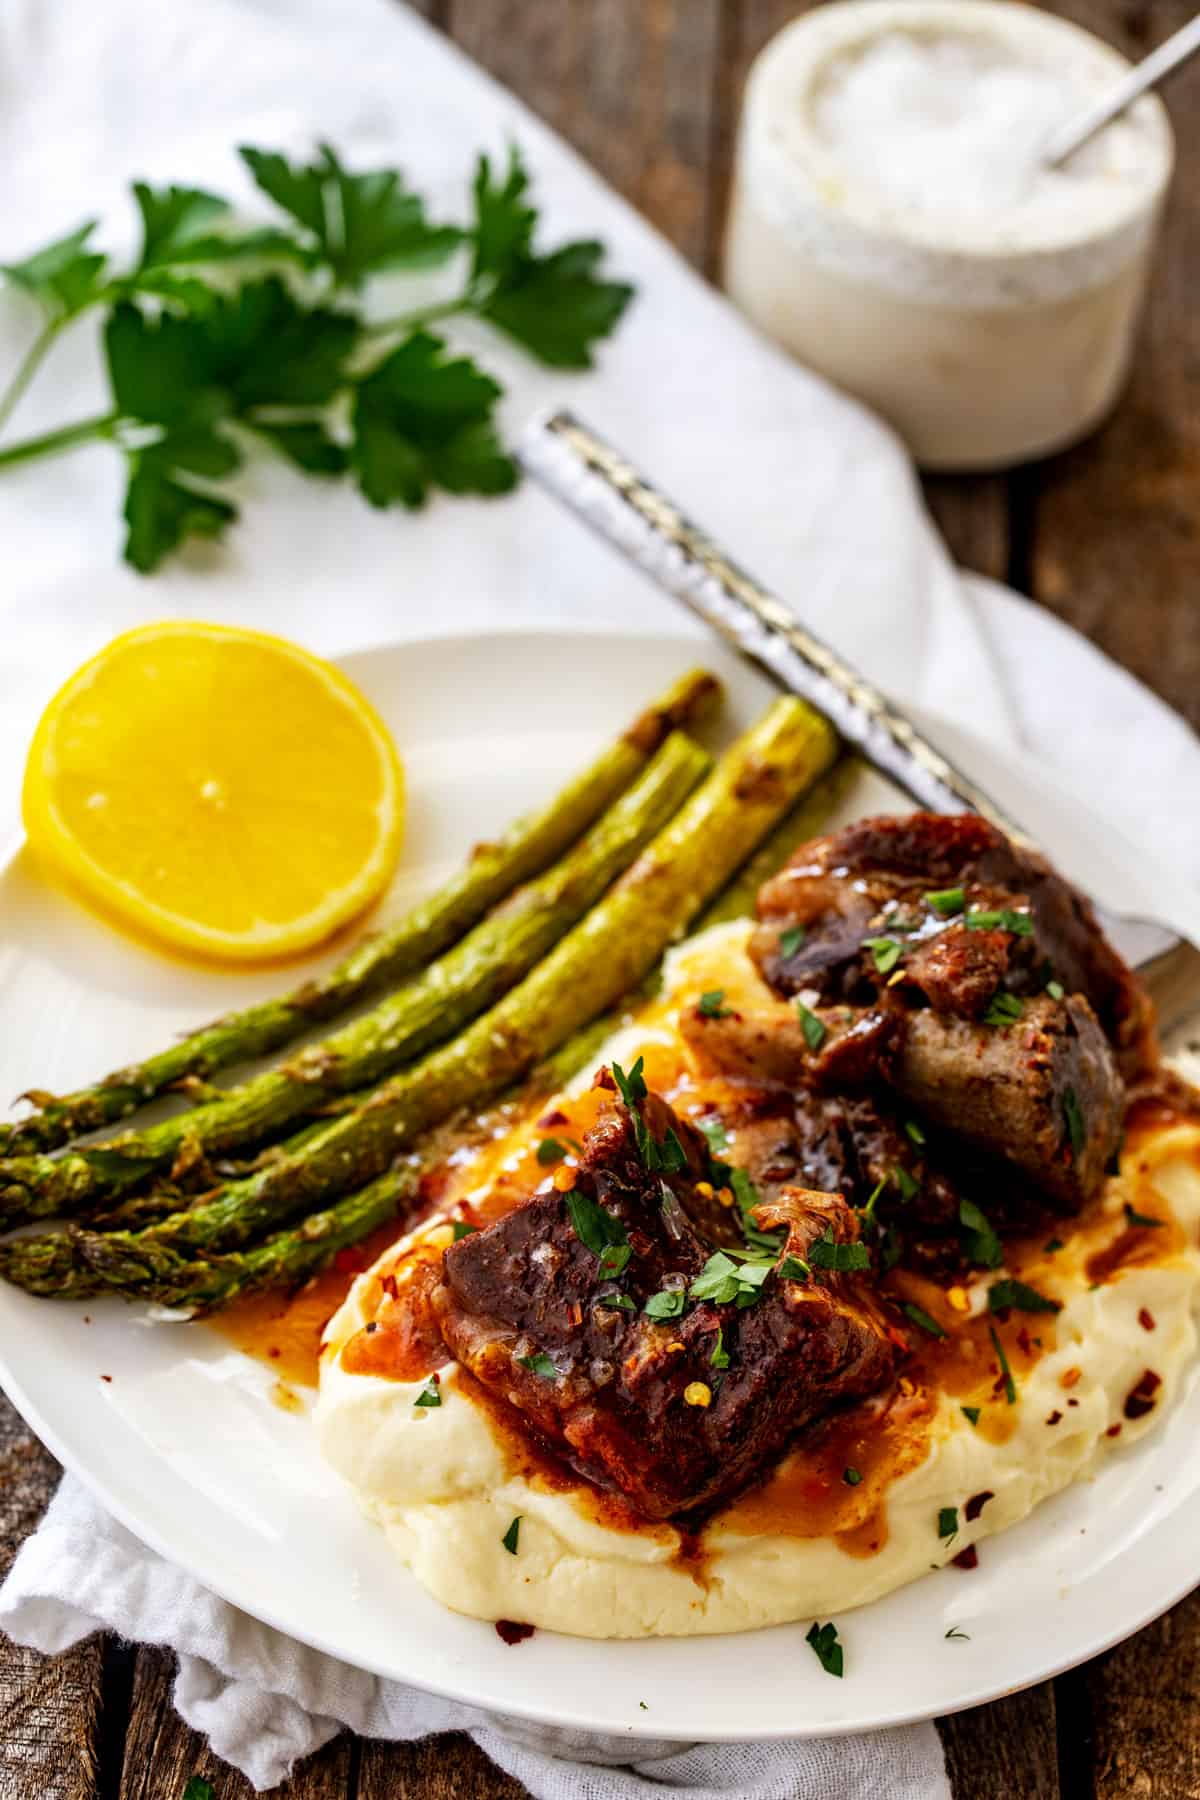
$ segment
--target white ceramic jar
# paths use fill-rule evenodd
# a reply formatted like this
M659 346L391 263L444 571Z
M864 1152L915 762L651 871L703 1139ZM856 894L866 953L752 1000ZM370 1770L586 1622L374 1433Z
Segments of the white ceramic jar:
M1092 429L1108 413L1127 375L1155 232L1172 166L1172 136L1162 104L1146 97L1059 170L1045 169L1037 152L1047 135L1129 67L1120 55L1079 27L1014 0L837 0L802 16L768 44L751 69L742 115L725 251L725 286L738 306L807 365L865 401L893 424L928 469L998 468L1064 447Z

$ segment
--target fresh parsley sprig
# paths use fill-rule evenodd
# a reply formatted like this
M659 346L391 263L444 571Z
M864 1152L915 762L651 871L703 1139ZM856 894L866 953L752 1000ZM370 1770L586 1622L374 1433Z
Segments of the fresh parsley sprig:
M278 225L244 228L224 198L201 188L132 184L141 226L139 248L124 270L93 245L94 219L20 261L0 265L0 278L35 304L41 324L0 399L2 429L61 331L92 309L106 308L101 335L111 400L104 411L0 448L0 470L97 441L115 445L127 464L125 561L147 574L191 537L220 538L239 515L224 483L238 472L250 444L266 445L308 476L353 479L369 505L420 507L432 490L497 496L516 486L518 468L501 441L494 414L502 388L473 358L457 354L429 326L467 314L483 321L551 368L587 369L597 342L613 330L632 296L631 287L602 277L603 246L589 239L539 251L527 170L515 146L503 171L478 157L468 223L435 222L396 169L350 171L331 147L323 144L310 163L246 145L239 154L257 186L282 216ZM363 308L362 291L376 275L444 265L458 256L462 277L448 297L396 317L373 320Z

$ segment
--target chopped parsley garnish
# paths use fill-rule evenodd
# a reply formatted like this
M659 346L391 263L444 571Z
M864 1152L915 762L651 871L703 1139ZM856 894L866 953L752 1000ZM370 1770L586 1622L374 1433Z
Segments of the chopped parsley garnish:
M694 1122L707 1140L711 1151L719 1154L728 1148L728 1135L724 1124L719 1115L715 1114L709 1117L697 1119Z
M965 890L960 886L927 892L924 897L927 904L940 916L944 918L952 917L962 912L965 904Z
M719 1326L710 1359L710 1363L713 1368L720 1369L728 1368L730 1359L728 1352L724 1347L723 1336L723 1328Z
M686 1292L682 1289L676 1290L664 1290L657 1292L648 1298L643 1308L644 1315L655 1320L664 1320L679 1317L684 1311L686 1303Z
M994 1325L989 1325L989 1335L998 1360L1003 1379L1005 1396L1009 1405L1016 1405L1017 1391L1005 1351Z
M631 1111L635 1109L639 1102L647 1097L648 1090L644 1078L644 1059L640 1054L627 1074L619 1063L614 1061L611 1065L611 1071L625 1104Z
M557 1379L558 1372L551 1358L545 1353L536 1353L531 1355L517 1358L519 1365L543 1378L552 1380Z
M1010 1308L1027 1313L1055 1313L1061 1310L1061 1303L1040 1294L1037 1290L1018 1280L1009 1278L992 1284L988 1291L988 1307L993 1314Z
M784 931L781 935L779 941L779 953L785 959L790 959L803 945L806 939L806 929L802 926L793 926Z
M1144 1214L1138 1211L1130 1204L1126 1203L1124 1207L1124 1214L1128 1225L1137 1227L1154 1228L1161 1228L1165 1224L1165 1220Z
M958 1533L958 1509L953 1506L940 1508L938 1515L938 1534L940 1539L947 1540L951 1539Z
M719 988L703 992L698 1002L698 1012L703 1017L717 1019L732 1016L732 1010L724 1005L725 991Z
M540 1141L537 1147L536 1156L539 1164L545 1166L561 1161L568 1153L568 1145L561 1140L552 1136L548 1136Z
M1073 1087L1067 1086L1063 1092L1063 1111L1074 1156L1078 1159L1082 1155L1086 1142L1086 1131L1081 1109Z
M897 1165L891 1171L891 1176L900 1194L902 1201L907 1204L919 1196L921 1190L919 1182L903 1166Z
M511 1555L516 1556L518 1552L519 1533L523 1515L516 1515L501 1540L502 1545Z
M478 1227L464 1220L454 1220L452 1226L452 1242L458 1242L465 1237L478 1232Z
M879 1180L872 1191L865 1206L862 1210L862 1220L864 1225L874 1224L876 1204L888 1185L888 1177L885 1173Z
M1045 1252L1052 1254L1063 1248L1063 1240L1054 1237L1047 1241L1044 1247Z
M960 1204L959 1218L963 1231L964 1249L970 1260L985 1267L997 1267L1003 1259L1003 1250L1000 1240L983 1211L972 1201L964 1199Z
M619 1293L612 1293L598 1298L596 1303L602 1307L632 1312L636 1311L635 1303L629 1296Z
M847 1466L843 1471L842 1479L845 1484L852 1487L859 1485L863 1478L861 1472L856 1468L852 1466Z
M905 1302L902 1309L911 1322L929 1335L937 1339L945 1339L946 1333L942 1326L917 1304L910 1302Z
M625 1229L617 1219L597 1202L577 1189L565 1195L568 1212L577 1238L600 1259L599 1273L602 1278L611 1279L622 1273L630 1260L631 1252Z
M992 998L983 1015L984 1024L996 1027L1008 1026L1021 1018L1024 1008L1024 1002L1017 996L1000 990Z
M947 1630L944 1635L946 1640L957 1641L970 1641L970 1635L958 1628L952 1627Z
M187 1782L183 1791L182 1800L214 1800L214 1791L210 1782L198 1776L191 1776Z
M870 1267L870 1253L868 1247L860 1242L835 1243L831 1227L827 1227L825 1233L809 1249L809 1260L812 1266L838 1272L860 1271Z
M811 1268L805 1260L789 1255L779 1264L777 1272L780 1278L784 1280L799 1280L806 1281L811 1278Z
M903 953L903 946L897 939L887 936L876 936L863 940L864 947L870 949L877 972L885 975L891 973L896 967Z
M806 1642L810 1645L826 1673L841 1679L844 1672L843 1646L838 1642L837 1627L831 1622L821 1625L815 1621L806 1635Z
M1062 984L1056 979L1049 979L1045 985L1045 991L1053 1000L1060 1001L1065 998L1065 990Z
M977 1426L981 1413L981 1408L974 1406L969 1406L965 1405L960 1408L962 1412L972 1426Z
M414 1407L425 1408L439 1408L442 1404L442 1399L436 1375L430 1377L425 1386L414 1402Z
M749 1174L742 1168L731 1168L728 1178L740 1216L743 1234L748 1245L759 1253L777 1252L783 1241L783 1232L765 1232L757 1224L754 1217L754 1209L760 1204L760 1196Z
M819 1051L827 1035L827 1027L803 1002L796 1000L795 1005L807 1047L815 1053Z
M1009 909L989 910L973 908L966 915L964 922L969 929L986 930L1003 930L1018 936L1031 936L1033 932L1033 921L1029 914Z
M667 1131L660 1149L660 1167L668 1172L678 1172L687 1167L687 1153L673 1125Z
M926 1144L926 1134L920 1123L915 1120L907 1120L904 1127L906 1134L915 1147L924 1148Z
M735 1302L742 1307L752 1304L759 1298L759 1290L775 1265L771 1257L751 1258L735 1261L732 1254L719 1251L709 1257L701 1272L688 1289L689 1297L695 1300L707 1300L719 1305Z

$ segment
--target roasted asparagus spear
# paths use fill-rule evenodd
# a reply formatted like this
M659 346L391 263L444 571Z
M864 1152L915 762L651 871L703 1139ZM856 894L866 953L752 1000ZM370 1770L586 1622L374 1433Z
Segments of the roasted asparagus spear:
M40 1110L13 1125L0 1124L0 1152L12 1154L53 1149L82 1134L126 1118L147 1101L191 1076L205 1077L231 1064L261 1056L295 1039L313 1025L341 1013L369 993L420 968L454 942L515 887L547 868L632 782L672 730L698 719L715 700L720 688L711 674L695 669L678 680L545 807L518 820L493 843L479 846L456 876L385 931L363 939L334 969L288 994L225 1016L138 1064L113 1072L95 1085L61 1097L32 1094Z

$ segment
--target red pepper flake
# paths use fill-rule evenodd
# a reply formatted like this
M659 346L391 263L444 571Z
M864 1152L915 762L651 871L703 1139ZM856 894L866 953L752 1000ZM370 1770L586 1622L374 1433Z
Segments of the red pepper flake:
M495 1622L495 1630L505 1644L511 1646L526 1640L534 1634L534 1627L528 1624L502 1619Z
M1151 1370L1146 1369L1125 1400L1124 1409L1125 1418L1135 1420L1144 1416L1151 1411L1156 1403L1156 1393L1161 1384L1161 1377Z
M1153 1331L1156 1327L1156 1322L1151 1312L1143 1306L1138 1313L1138 1321L1142 1328L1148 1332Z
M111 1374L100 1374L99 1379L104 1382L111 1384L113 1379Z
M951 1559L954 1566L967 1571L974 1570L978 1564L978 1556L976 1547L972 1545L967 1547Z
M990 1499L994 1497L994 1491L986 1490L969 1497L964 1506L964 1516L966 1521L973 1521L979 1517L984 1507Z
M568 1115L558 1107L549 1111L539 1118L537 1122L539 1127L544 1129L562 1125L568 1123Z
M599 1089L610 1092L618 1092L616 1081L609 1068L605 1064L596 1074L593 1081L593 1087Z
M1024 1354L1028 1356L1032 1355L1032 1346L1028 1328L1022 1325L1017 1334L1016 1340L1019 1347Z
M281 1355L281 1349L277 1346L269 1346L267 1354L270 1359L278 1359Z
M394 1274L389 1273L381 1278L381 1287L385 1295L392 1301L397 1301L399 1290Z
M1061 1421L1063 1414L1057 1409L1047 1416L1045 1423L1048 1426L1052 1426Z
M1077 1407L1079 1403L1078 1398L1070 1397L1067 1402L1068 1406L1073 1407Z
M1122 1432L1122 1424L1118 1421L1107 1429L1105 1435L1111 1438L1117 1437Z

